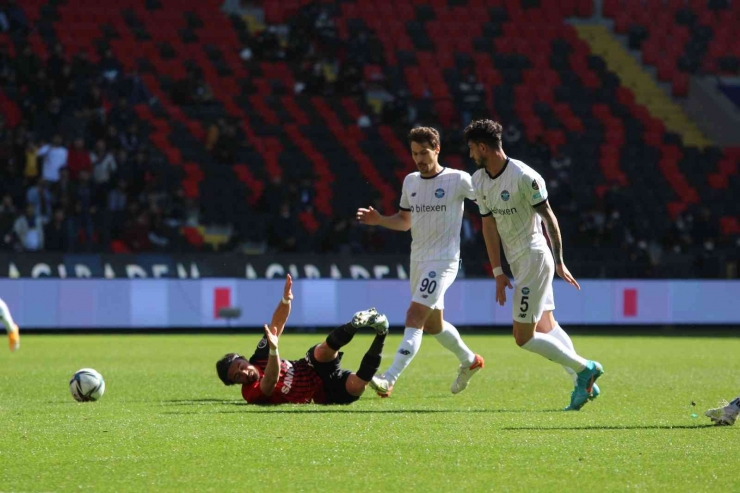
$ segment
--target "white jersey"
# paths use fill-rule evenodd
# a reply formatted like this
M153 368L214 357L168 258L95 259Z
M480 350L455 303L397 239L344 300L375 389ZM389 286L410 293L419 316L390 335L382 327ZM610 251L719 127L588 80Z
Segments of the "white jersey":
M400 203L400 209L411 212L411 260L419 261L438 260L458 260L460 256L460 236L464 206L464 199L475 199L471 176L466 172L444 167L441 172L432 177L422 177L418 171L407 175L404 181Z
M544 180L536 171L521 161L508 158L503 168L496 176L489 175L486 169L479 169L473 176L473 182L480 211L483 216L493 215L506 257L510 264L532 249L548 249L547 242L543 234L541 220L534 207L547 201L548 196Z

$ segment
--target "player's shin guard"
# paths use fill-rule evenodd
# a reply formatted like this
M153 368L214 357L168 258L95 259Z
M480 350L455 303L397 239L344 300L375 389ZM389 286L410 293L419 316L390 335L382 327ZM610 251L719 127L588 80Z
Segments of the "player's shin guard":
M369 382L379 369L381 362L381 356L385 341L386 335L377 335L363 358L359 369L356 374L363 381Z
M350 323L347 323L333 330L326 338L326 344L332 349L336 351L349 343L357 332L357 328Z

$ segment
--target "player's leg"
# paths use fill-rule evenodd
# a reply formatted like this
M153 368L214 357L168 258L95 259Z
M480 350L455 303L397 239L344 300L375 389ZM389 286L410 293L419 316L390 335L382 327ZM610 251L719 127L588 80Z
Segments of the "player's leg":
M553 314L554 304L551 294L546 301L545 306L545 311L536 326L536 331L542 333L547 333L556 338L571 351L576 352L572 341L570 337L555 319ZM563 366L564 369L572 379L574 387L577 387L577 373L569 367ZM600 389L595 382L589 399L592 400L596 398L600 395Z
M375 308L366 310L355 313L351 321L333 330L327 337L325 341L314 348L314 357L318 362L323 363L332 361L337 358L339 350L344 346L350 343L358 329L365 327L373 328L378 334L382 333L387 335L388 323L386 316L377 312Z
M736 422L738 417L740 414L740 395L728 404L726 401L721 402L717 408L706 410L705 416L709 417L715 425L719 426L726 425L732 425Z
M387 333L387 329L384 333L379 331L364 356L357 372L350 375L347 379L345 384L346 390L350 395L359 397L370 383L380 367L385 340Z
M0 321L4 326L8 335L10 351L16 351L20 346L20 340L19 329L17 325L14 321L9 309L4 301L0 298Z
M546 308L554 308L554 304L548 306L548 295L551 295L554 266L550 251L535 250L530 254L514 262L511 266L516 282L513 299L513 330L516 343L522 348L569 368L577 373L576 390L572 393L569 409L578 410L586 403L592 391L594 382L603 372L600 364L585 359L548 332L539 332L535 330Z

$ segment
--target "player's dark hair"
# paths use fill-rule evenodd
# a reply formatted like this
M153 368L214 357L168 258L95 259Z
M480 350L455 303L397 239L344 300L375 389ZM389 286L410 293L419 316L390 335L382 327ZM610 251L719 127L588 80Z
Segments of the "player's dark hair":
M502 124L489 119L472 121L464 130L464 135L466 142L483 143L495 149L501 148L501 137L503 130Z
M240 355L236 353L227 353L224 357L217 361L216 366L218 376L222 382L226 385L232 385L236 384L228 378L228 371L231 365L235 360L240 359L246 359Z
M437 130L431 127L419 127L411 130L408 135L408 143L415 142L421 145L428 144L433 150L440 146L440 136Z

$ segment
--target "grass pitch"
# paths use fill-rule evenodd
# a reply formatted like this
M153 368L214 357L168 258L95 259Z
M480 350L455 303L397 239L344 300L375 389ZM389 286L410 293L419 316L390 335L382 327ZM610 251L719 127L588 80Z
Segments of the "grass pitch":
M702 414L720 398L730 399L740 392L737 364L740 339L575 336L574 341L580 353L603 362L602 396L578 413L560 412L569 401L570 380L559 366L517 348L510 336L466 335L467 344L486 358L486 367L463 393L453 397L448 389L456 374L456 359L426 335L420 353L396 386L393 398L381 400L369 390L358 403L345 407L306 406L256 407L244 404L236 387L223 387L215 373L215 359L232 350L250 354L259 335L219 336L42 336L25 335L19 353L0 352L0 417L4 426L0 439L0 491L253 491L332 492L629 491L740 491L737 455L740 427L714 428ZM81 367L93 367L104 375L107 387L101 402L75 403L67 390L70 376ZM281 342L281 355L297 359L324 336L286 333ZM347 348L344 365L355 370L371 338L358 335ZM400 339L396 334L387 340L385 369Z

